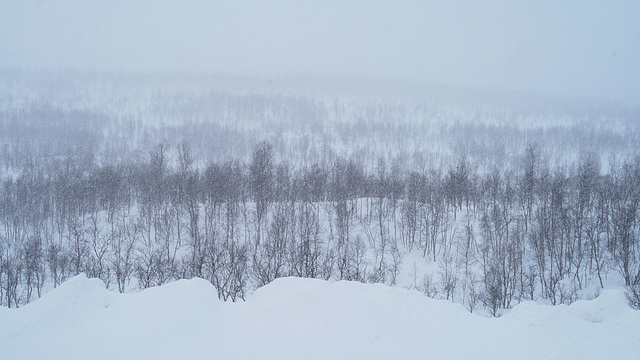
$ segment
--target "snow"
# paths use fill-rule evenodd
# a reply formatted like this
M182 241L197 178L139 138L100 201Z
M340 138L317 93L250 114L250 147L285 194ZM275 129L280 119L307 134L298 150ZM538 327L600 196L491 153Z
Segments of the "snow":
M244 303L226 303L219 300L215 289L209 282L200 279L184 280L130 294L119 294L107 290L102 282L79 275L46 294L40 299L19 309L0 308L0 356L5 359L202 359L383 359L406 358L467 359L585 359L632 358L640 353L640 313L628 307L624 294L619 290L606 290L596 299L578 301L571 305L551 306L528 302L520 304L499 319L471 314L459 304L429 298L416 291L371 284L292 278L279 279L259 289Z

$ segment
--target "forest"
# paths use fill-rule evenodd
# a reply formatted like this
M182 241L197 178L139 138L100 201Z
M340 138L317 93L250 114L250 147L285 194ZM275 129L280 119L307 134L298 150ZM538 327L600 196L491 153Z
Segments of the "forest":
M212 282L222 300L239 301L274 279L289 276L382 283L420 290L428 296L461 303L471 312L481 309L494 316L524 300L540 300L566 305L589 295L584 289L602 289L609 279L618 279L628 290L630 304L640 306L640 171L638 110L610 104L570 103L540 98L517 97L518 101L494 102L468 95L444 95L431 89L410 89L412 96L392 97L386 91L337 94L325 88L306 94L290 84L265 83L252 79L129 74L32 72L3 70L0 90L0 306L21 307L80 272L103 281L110 288L122 292L140 290L180 279L199 277Z

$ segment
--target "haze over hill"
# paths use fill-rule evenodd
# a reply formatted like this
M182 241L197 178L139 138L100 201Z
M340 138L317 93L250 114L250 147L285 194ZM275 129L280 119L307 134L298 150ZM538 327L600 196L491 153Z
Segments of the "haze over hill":
M632 1L574 3L493 1L487 4L470 1L439 2L435 1L396 1L387 3L375 1L307 1L279 0L271 2L190 0L177 2L159 1L121 1L42 0L38 1L0 1L0 67L66 68L101 70L194 72L223 73L275 77L294 74L325 74L404 79L468 86L528 90L555 95L598 98L637 105L640 93L640 43L635 39L640 30L640 3Z

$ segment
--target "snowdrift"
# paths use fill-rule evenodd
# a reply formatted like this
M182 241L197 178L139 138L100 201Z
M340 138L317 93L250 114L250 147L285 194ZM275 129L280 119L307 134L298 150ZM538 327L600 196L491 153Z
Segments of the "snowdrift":
M377 285L292 278L279 279L260 289L246 303L225 303L218 300L214 287L203 279L183 280L137 293L123 295L106 290L103 282L80 275L70 280L36 301L19 309L0 308L0 356L4 359L367 359L419 358L454 359L579 359L633 358L640 354L640 312L628 308L623 292L612 290L605 291L595 300L577 302L569 306L553 307L524 302L499 319L487 318L468 313L461 305L430 299L417 292Z

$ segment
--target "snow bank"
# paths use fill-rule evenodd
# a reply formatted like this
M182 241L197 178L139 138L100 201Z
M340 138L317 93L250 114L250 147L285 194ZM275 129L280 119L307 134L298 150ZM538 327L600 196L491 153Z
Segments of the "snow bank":
M469 314L461 305L430 299L417 292L377 285L292 278L279 279L260 289L246 303L224 303L218 300L214 287L203 279L185 280L133 294L119 294L108 291L102 282L81 275L70 280L33 303L19 309L0 308L0 354L4 359L173 359L177 358L276 359L381 359L405 358L472 359L568 359L632 358L640 352L640 312L630 309L621 291L605 291L598 299L554 307L530 303L522 303L498 320Z

